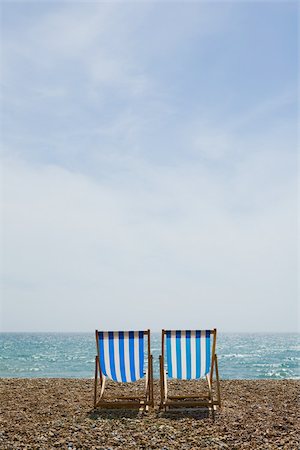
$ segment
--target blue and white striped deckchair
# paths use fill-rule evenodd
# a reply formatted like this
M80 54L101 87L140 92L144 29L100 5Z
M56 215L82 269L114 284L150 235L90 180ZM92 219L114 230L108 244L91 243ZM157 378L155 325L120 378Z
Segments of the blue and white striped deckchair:
M152 356L150 353L150 330L144 331L100 331L96 330L96 338L97 352L95 368L95 384L94 407L100 406L105 407L137 407L147 409L148 406L153 404L153 395ZM122 401L107 401L110 399L103 398L106 378L110 379L117 382L134 382L146 376L146 388L143 397L137 395L128 397L122 397ZM145 344L147 344L148 360L148 365L145 370ZM98 373L100 378L100 395L97 397L97 389Z
M161 399L160 407L165 409L170 407L195 406L208 406L213 410L215 405L220 405L220 393L217 357L215 353L216 345L216 336L217 332L215 328L212 330L162 330L162 354L160 358ZM167 386L167 378L174 378L182 380L191 380L206 377L208 384L209 395L204 398L199 395L169 396ZM214 400L212 389L214 367L216 371L217 393L217 401ZM165 368L165 355L166 357L166 371Z

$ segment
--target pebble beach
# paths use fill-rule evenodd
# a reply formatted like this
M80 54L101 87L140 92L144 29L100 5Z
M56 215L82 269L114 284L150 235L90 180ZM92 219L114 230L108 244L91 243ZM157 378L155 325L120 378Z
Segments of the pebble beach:
M221 382L222 408L216 411L215 422L204 410L164 412L158 411L159 395L159 381L154 381L155 408L144 414L128 410L93 410L93 380L81 379L9 379L1 378L0 383L1 413L0 418L0 450L17 449L64 449L68 450L153 449L169 450L176 449L290 449L295 450L300 448L299 397L300 380L226 380ZM138 384L117 386L113 383L108 383L108 393L126 394L142 387ZM170 384L173 391L196 392L198 384L194 381L181 383L177 381Z

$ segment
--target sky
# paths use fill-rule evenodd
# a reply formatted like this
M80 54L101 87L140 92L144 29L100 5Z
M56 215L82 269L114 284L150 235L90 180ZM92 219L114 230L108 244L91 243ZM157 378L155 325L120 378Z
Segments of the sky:
M298 4L291 1L175 2L171 1L101 2L10 2L1 2L1 256L1 331L78 331L175 328L180 329L216 328L220 331L295 332L299 324L297 280L297 192L298 52L297 46Z

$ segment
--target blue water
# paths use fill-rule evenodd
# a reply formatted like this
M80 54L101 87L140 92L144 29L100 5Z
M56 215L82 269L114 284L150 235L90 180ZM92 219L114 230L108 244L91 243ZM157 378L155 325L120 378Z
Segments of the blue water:
M52 377L91 378L94 374L95 338L93 333L0 333L0 377ZM299 362L300 358L300 341L299 334L251 334L219 333L218 337L217 348L220 375L222 379L258 379L267 378L271 379L300 378ZM154 363L154 374L157 379L159 375L158 358L160 352L160 333L151 333L151 344Z

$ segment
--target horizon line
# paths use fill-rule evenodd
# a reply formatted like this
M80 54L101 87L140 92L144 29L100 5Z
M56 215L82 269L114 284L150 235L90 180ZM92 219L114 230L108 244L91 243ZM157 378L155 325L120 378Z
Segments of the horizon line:
M57 331L51 330L37 330L33 331L27 330L17 330L19 331L14 330L2 331L0 329L0 334L7 334L12 333L19 334L23 333L32 334L84 334L90 334L94 333L96 329L93 331L81 331L55 330ZM300 334L300 330L291 330L287 331L278 330L274 331L266 330L267 331L262 330L258 331L259 330L230 330L232 331L226 330L221 330L217 329L218 333L232 333L247 334L251 333L264 334ZM161 330L149 330L153 333L161 333ZM123 331L125 330L117 330L109 329L108 331ZM124 331L129 331L132 329L129 329ZM179 329L181 328L171 328L174 329Z

